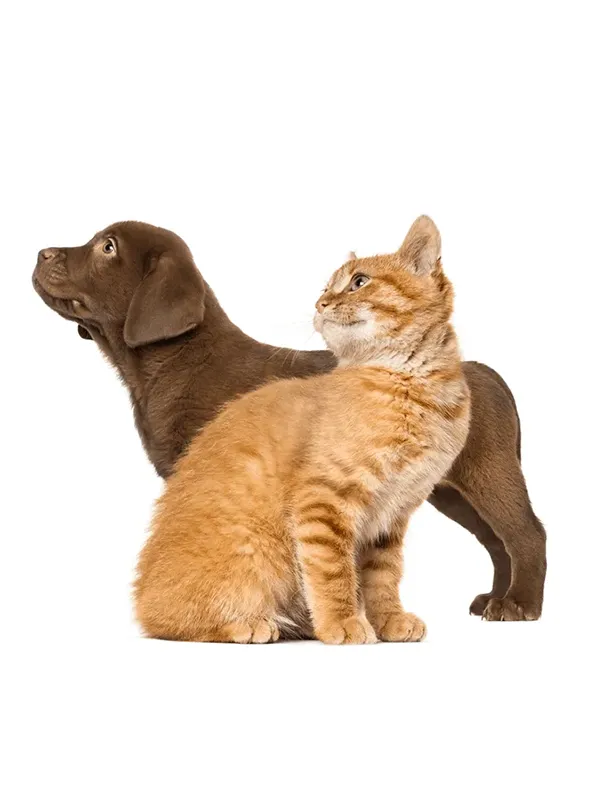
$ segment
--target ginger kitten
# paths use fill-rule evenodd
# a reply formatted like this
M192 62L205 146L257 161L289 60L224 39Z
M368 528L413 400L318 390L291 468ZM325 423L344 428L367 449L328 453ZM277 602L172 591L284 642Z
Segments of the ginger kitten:
M233 402L197 435L175 469L156 508L151 535L140 556L135 592L137 618L147 635L167 639L253 643L314 636L330 644L420 640L426 632L423 622L403 609L399 597L403 539L409 516L426 498L462 449L468 431L469 403L456 337L450 323L454 293L440 266L440 233L429 217L418 218L397 253L361 259L352 258L335 273L316 306L315 324L340 362L330 375L274 382Z

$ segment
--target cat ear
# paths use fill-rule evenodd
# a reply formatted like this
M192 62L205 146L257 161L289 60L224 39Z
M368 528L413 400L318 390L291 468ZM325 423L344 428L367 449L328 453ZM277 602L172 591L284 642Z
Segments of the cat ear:
M354 260L357 260L357 257L355 251L349 251L349 252L345 258L344 263L347 263Z
M418 275L429 275L434 269L441 255L441 239L439 231L432 219L425 215L418 217L411 227L398 253L403 263L413 272Z

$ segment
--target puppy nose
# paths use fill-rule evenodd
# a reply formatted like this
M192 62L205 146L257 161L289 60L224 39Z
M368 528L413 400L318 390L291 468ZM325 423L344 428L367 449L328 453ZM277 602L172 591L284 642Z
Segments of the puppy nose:
M42 249L39 253L38 259L41 261L48 261L54 259L57 255L59 251L58 248L45 248L47 249Z

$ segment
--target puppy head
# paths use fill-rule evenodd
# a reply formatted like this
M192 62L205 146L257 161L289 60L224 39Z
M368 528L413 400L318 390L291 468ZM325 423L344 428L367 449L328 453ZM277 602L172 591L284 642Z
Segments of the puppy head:
M68 248L48 248L40 251L33 275L33 285L47 305L64 317L79 323L79 335L89 339L94 331L118 330L129 347L134 348L178 336L196 327L203 320L205 288L204 282L194 263L190 252L183 240L170 231L139 222L121 222L110 226L97 234L83 246Z

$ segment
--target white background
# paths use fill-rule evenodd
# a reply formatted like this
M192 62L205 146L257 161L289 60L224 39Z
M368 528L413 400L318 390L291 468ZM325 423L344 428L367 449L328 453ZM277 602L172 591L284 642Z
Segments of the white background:
M5 734L0 781L5 798L452 797L591 796L593 731L593 400L593 45L588 3L301 3L15 3L2 13L2 395L2 728ZM403 593L408 606L425 618L430 632L424 645L334 648L312 643L251 647L143 641L132 621L129 593L134 566L160 486L136 435L125 390L92 344L41 303L29 281L40 247L83 244L97 230L118 219L138 219L173 229L188 242L204 275L235 322L264 342L307 348L321 347L309 322L317 294L349 248L365 255L396 249L419 213L431 214L443 234L443 263L457 290L456 319L466 358L482 360L501 371L516 395L523 424L523 463L533 503L549 534L549 568L542 622L489 625L467 615L469 601L492 585L489 557L469 534L426 506L410 526Z

